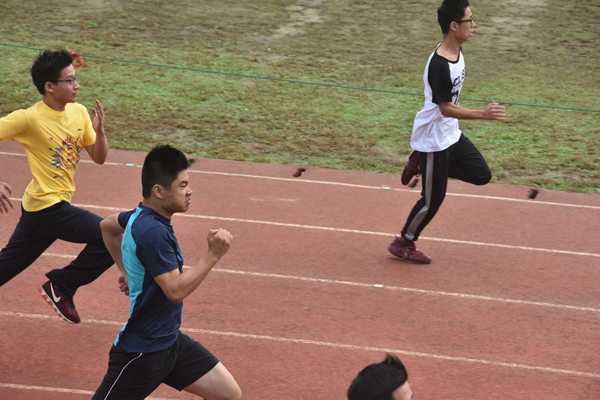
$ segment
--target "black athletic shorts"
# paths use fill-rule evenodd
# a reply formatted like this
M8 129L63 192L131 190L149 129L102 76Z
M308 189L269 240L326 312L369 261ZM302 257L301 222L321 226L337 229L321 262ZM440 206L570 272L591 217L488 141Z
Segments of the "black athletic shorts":
M144 399L149 396L162 382L180 391L193 383L210 371L218 364L219 360L201 344L184 334L180 332L176 342L168 348L161 351L149 353L124 353L112 347L109 354L108 370L102 382L94 395L92 400L125 400Z

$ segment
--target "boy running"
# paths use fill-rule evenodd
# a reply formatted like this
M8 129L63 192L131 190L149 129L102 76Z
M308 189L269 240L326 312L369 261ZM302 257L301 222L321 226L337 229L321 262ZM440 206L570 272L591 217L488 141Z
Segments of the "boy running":
M98 110L92 109L93 123L85 106L76 103L79 88L71 54L65 50L53 51L47 50L38 55L30 70L33 82L43 99L30 108L18 110L0 119L0 139L7 141L12 139L23 144L33 179L26 188L22 201L21 217L6 247L0 251L0 287L6 283L29 266L57 239L75 243L86 243L86 247L68 266L48 272L46 276L49 280L38 289L41 295L61 318L68 322L79 323L80 318L73 302L73 297L79 287L91 283L114 263L104 245L99 224L102 218L88 211L71 205L70 201L75 191L74 176L79 164L81 150L85 149L94 163L103 164L109 152L104 129L104 108L96 99ZM2 207L8 212L7 204L7 196L2 195ZM5 190L10 194L10 187L4 183Z
M486 185L491 179L492 175L485 160L479 151L469 139L462 134L458 126L458 119L505 120L505 108L495 103L489 104L485 110L469 110L458 105L465 74L465 64L461 45L470 40L475 24L468 0L444 0L438 11L438 21L443 33L443 41L430 56L424 71L425 97L424 108L416 115L410 144L413 150L400 178L406 186L414 175L422 174L422 197L413 208L409 215L400 237L396 237L388 248L390 253L409 263L426 264L431 263L431 257L417 250L415 243L421 233L437 212L445 197L448 178L453 178L477 185Z
M146 157L142 171L143 200L136 209L111 216L102 221L101 227L106 245L120 270L119 283L120 289L129 295L131 301L130 318L118 335L110 351L108 370L92 400L125 399L145 399L163 382L179 391L184 390L210 400L240 400L241 391L231 374L206 348L180 331L183 300L197 289L213 267L229 249L233 236L224 229L210 230L208 236L208 251L195 267L183 272L183 258L171 222L173 214L187 211L190 205L192 192L189 186L188 161L182 152L169 146L156 146Z

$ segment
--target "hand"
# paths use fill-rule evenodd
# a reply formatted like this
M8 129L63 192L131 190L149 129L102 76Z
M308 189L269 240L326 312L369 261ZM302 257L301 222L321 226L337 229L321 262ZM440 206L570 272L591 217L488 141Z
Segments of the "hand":
M104 128L104 120L105 118L104 109L100 102L96 99L96 103L98 107L98 110L92 109L93 119L93 126L96 133L97 134L105 135Z
M232 234L223 228L220 228L216 230L210 230L208 236L209 252L212 252L216 257L220 259L229 249L231 242L233 238Z
M497 120L504 121L506 118L506 114L505 107L501 106L497 103L490 103L483 112L483 119L490 120Z
M12 190L10 186L6 183L2 182L0 182L0 214L8 213L9 209L9 207L14 210L14 208L11 201L9 197L12 193Z
M120 272L119 270L118 284L119 290L125 294L125 295L129 296L129 292L128 281L127 275Z

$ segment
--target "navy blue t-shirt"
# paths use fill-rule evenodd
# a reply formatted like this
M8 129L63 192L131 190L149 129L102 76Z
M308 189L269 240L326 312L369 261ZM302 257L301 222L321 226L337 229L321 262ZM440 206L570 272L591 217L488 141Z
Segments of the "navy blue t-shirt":
M184 303L175 304L169 300L153 278L176 269L182 272L183 262L182 255L170 221L153 210L140 204L135 210L119 213L118 222L125 230L121 247L124 265L128 276L131 303L129 320L121 330L114 343L117 349L123 352L153 352L162 350L173 344L177 338L181 322L181 311Z

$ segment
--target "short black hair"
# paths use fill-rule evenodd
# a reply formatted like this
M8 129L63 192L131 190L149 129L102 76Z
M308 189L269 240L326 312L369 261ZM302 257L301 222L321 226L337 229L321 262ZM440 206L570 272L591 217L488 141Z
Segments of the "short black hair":
M44 87L46 82L57 82L60 78L62 70L73 63L72 55L65 48L57 51L47 50L38 54L30 70L33 82L40 94L44 95L46 91Z
M405 384L408 379L408 374L404 365L397 356L387 353L385 359L379 363L369 365L359 372L352 382L347 393L348 400L393 400L393 392L399 387Z
M444 34L448 33L450 25L453 21L459 22L464 16L466 8L469 7L469 0L444 0L441 6L437 9L438 17L438 21L443 33Z
M153 186L159 184L165 188L170 189L172 183L176 180L179 173L187 169L188 165L187 159L183 152L168 145L158 145L151 150L147 155L144 162L142 170L142 193L145 200L151 196Z

